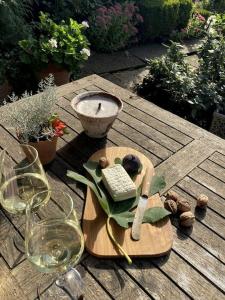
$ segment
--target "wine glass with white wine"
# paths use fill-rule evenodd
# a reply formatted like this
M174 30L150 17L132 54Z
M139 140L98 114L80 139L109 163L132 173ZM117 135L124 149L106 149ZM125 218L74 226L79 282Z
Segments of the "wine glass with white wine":
M16 154L14 160L10 154L10 149L5 149L1 151L0 156L0 202L4 209L10 213L15 214L21 214L25 213L25 209L27 204L36 193L41 191L45 191L49 189L49 185L43 168L39 159L37 150L33 147L28 145L22 144L18 144L14 149ZM42 194L36 203L37 207L43 203L48 200L48 194Z
M73 266L77 264L84 250L84 238L75 212L73 200L69 194L60 190L47 190L36 194L26 208L26 221L25 244L25 249L28 260L41 272L48 273L58 273L58 278L56 284L70 295L72 299L79 299L82 293L83 286L83 282L79 273ZM48 193L50 200L36 210L34 209L36 206L43 193Z

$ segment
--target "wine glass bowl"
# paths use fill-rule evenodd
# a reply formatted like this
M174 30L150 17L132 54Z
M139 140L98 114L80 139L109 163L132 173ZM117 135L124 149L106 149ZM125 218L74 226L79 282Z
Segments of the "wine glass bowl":
M39 271L47 273L56 272L63 273L78 262L84 250L84 239L79 225L71 196L66 192L58 190L47 190L36 194L26 208L26 223L25 246L27 257L28 259ZM39 207L38 212L34 209L36 206L43 193L48 194L49 201Z
M39 159L37 151L34 147L27 145L22 144L18 144L15 149L17 161L14 160L10 155L8 149L2 150L0 157L0 202L4 209L13 214L20 214L25 213L26 206L29 202L33 195L40 191L47 190L49 186L45 173ZM43 195L36 204L38 206L49 199Z

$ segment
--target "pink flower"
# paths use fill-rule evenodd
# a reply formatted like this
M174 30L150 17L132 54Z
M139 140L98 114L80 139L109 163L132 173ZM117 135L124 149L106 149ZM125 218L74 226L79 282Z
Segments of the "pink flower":
M97 9L97 13L104 15L107 11L107 8L103 6Z
M117 3L114 5L114 7L117 12L117 14L121 14L122 12L122 8L121 4Z
M96 23L98 26L102 26L105 27L107 22L106 21L104 17L102 16L97 16L96 19Z
M204 18L205 17L200 14L197 14L197 18L201 21L205 22L207 20Z
M129 32L129 27L126 23L123 27L124 32L127 33Z
M143 17L139 14L137 14L136 17L137 21L141 23L145 22L144 21Z

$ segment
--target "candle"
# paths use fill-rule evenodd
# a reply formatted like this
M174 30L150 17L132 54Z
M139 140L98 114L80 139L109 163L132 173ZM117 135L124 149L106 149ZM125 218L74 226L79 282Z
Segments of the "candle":
M119 103L114 100L115 99L110 99L109 97L105 97L101 95L94 95L94 96L86 99L86 98L78 102L76 107L77 111L78 112L84 115L91 117L95 117L102 118L109 117L113 116L117 114L119 110Z
M74 98L71 102L72 107L76 112L81 122L86 134L91 137L98 138L104 137L107 133L111 127L118 114L122 109L122 104L121 100L114 96L104 92L94 91L86 92L79 95Z

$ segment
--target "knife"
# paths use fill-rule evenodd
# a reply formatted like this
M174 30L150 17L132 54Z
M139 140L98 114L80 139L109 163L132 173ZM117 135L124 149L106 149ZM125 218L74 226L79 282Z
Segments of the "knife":
M148 201L149 192L152 178L154 173L154 169L149 167L146 170L144 177L141 193L135 215L134 220L132 226L131 235L134 240L139 240L140 238L140 234L142 221L144 216L144 213L146 209Z

